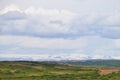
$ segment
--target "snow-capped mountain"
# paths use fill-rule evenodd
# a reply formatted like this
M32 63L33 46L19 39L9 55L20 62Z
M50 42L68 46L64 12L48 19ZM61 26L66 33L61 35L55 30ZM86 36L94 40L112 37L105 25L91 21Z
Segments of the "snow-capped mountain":
M0 55L0 60L14 60L12 61L16 60L20 60L31 61L53 61L68 60L83 60L98 59L120 59L120 56L112 56L98 55L91 56L83 54L52 54L54 55L46 54L37 55L39 54L34 55L36 54L24 55L17 54L13 54L11 55Z

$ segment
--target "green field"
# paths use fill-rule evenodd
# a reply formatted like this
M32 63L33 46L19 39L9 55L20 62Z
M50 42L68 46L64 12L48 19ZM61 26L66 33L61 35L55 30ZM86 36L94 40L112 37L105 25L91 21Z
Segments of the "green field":
M112 66L111 67L105 66L80 66L61 64L56 63L52 62L29 62L21 61L23 62L18 61L14 62L15 61L1 61L0 64L0 80L120 80L120 71L114 72L110 72L112 73L106 74L104 75L100 74L100 70L105 69L118 69L119 71L120 67L116 66L118 67Z

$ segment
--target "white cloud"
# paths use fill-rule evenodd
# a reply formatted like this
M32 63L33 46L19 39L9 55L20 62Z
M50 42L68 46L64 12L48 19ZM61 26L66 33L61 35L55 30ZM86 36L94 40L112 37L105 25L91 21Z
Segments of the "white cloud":
M17 11L21 12L21 11L18 6L12 4L12 5L7 6L4 8L0 10L0 15L3 14L4 14L10 11Z
M12 33L16 33L16 32L20 33L24 32L22 33L27 34L40 35L38 36L46 34L51 33L52 35L56 33L59 34L66 34L71 33L70 27L69 23L70 24L76 15L76 14L69 11L63 10L52 10L40 8L38 9L33 8L29 8L25 10L21 10L19 11L15 9L11 10L7 9L6 13L5 13L1 15L0 14L1 20L1 24L5 24L1 27L2 32L5 32L10 34ZM23 30L21 32L21 28L20 29L19 31L18 27L21 27L22 27ZM5 29L8 28L8 31L4 31L4 29ZM4 8L1 12L3 11L4 13ZM21 19L18 18L21 17ZM5 9L6 11L6 8Z

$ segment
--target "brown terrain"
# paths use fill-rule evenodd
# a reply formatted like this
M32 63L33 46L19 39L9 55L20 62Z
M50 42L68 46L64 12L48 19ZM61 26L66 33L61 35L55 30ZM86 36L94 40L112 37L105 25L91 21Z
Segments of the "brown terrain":
M118 69L101 69L100 72L101 75L104 75L109 74L115 72L119 72L120 70Z

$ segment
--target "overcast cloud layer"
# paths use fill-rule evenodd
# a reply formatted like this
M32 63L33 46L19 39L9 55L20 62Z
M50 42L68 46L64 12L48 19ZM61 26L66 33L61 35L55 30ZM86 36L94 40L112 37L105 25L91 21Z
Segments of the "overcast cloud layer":
M48 1L50 0L38 0L40 1L30 0L29 2L26 0L18 1L20 0L0 0L0 49L0 53L1 55L8 54L27 54L25 55L34 54L38 55L43 54L74 54L81 55L79 54L90 55L95 55L99 57L99 55L112 56L119 56L120 48L119 43L120 45L120 7L118 3L120 3L120 1L118 0L101 0L96 2L96 0L69 0L69 4L67 0L51 0L51 2ZM22 4L25 3L27 4Z
M113 13L115 12L105 14L93 13L80 14L65 10L50 9L38 8L31 7L24 10L20 9L16 6L14 5L10 5L10 6L3 8L0 12L0 34L4 34L19 35L33 36L40 37L59 38L76 38L84 36L90 36L95 35L108 38L120 38L120 12Z

